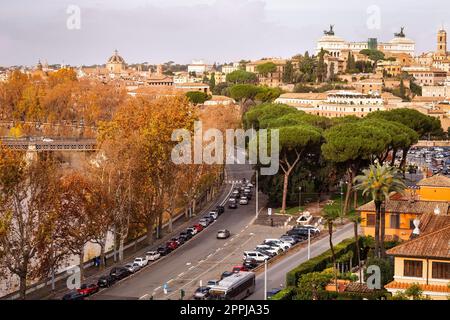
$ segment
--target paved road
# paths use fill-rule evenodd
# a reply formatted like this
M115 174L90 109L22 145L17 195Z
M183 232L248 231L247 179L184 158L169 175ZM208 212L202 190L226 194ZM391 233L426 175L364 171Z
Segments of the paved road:
M176 250L172 253L140 271L134 275L110 288L102 291L90 298L95 300L106 299L138 299L146 295L156 295L161 293L163 284L167 281L169 284L182 274L191 269L201 261L207 260L207 257L215 253L223 245L223 241L217 240L216 235L217 231L224 228L229 229L232 234L236 234L248 225L255 216L255 198L254 196L248 206L239 206L238 209L233 210L226 208L225 213L220 216L218 220L180 248ZM228 180L238 180L244 178L250 179L253 172L250 165L227 165L228 176ZM221 203L225 197L220 197ZM170 288L175 291L178 288ZM228 190L232 188L231 184Z
M286 274L291 270L303 262L307 261L307 247L288 257L282 259L277 263L268 267L267 276L267 289L268 291L274 288L285 287ZM333 236L333 243L336 244L347 238L352 237L354 233L353 228L353 224L347 224L341 229L335 232ZM264 272L256 276L256 288L254 294L247 298L247 300L260 300L264 299ZM317 256L329 249L329 238L326 237L311 244L311 257Z

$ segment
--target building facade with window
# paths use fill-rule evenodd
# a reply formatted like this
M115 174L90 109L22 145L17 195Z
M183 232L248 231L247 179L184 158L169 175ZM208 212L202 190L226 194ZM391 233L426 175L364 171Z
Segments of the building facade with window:
M433 300L447 300L450 296L450 251L449 247L450 239L450 228L449 219L447 219L447 225L434 231L426 232L418 237L403 243L387 251L387 255L394 257L394 280L386 285L385 289L394 294L399 291L403 291L409 288L413 284L419 284L424 295Z

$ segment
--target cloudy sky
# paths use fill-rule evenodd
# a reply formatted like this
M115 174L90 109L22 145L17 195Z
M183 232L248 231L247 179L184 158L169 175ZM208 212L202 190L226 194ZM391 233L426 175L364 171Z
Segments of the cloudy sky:
M64 63L73 65L103 63L116 48L128 63L141 62L160 63L171 60L184 64L194 59L203 59L209 62L227 62L243 58L252 59L270 56L288 57L306 50L313 51L316 41L329 24L333 24L337 35L352 41L363 41L370 37L376 37L381 41L389 41L402 25L408 37L416 40L416 53L433 50L435 46L435 32L443 25L450 29L450 2L446 0L348 0L342 1L326 0L102 0L0 0L0 66L34 64L40 59L45 59L50 63ZM79 22L77 11L79 7Z

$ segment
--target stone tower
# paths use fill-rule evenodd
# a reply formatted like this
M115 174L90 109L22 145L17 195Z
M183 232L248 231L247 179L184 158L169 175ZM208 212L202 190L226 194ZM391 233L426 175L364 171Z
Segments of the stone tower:
M437 38L437 53L444 55L448 54L447 53L447 34L445 30L443 29L442 29L438 31Z

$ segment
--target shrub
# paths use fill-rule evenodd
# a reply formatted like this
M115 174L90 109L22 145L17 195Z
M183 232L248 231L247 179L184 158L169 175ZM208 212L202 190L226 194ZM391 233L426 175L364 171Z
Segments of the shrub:
M297 289L296 287L287 287L276 294L269 299L272 300L292 300L295 295L296 295L298 290Z

